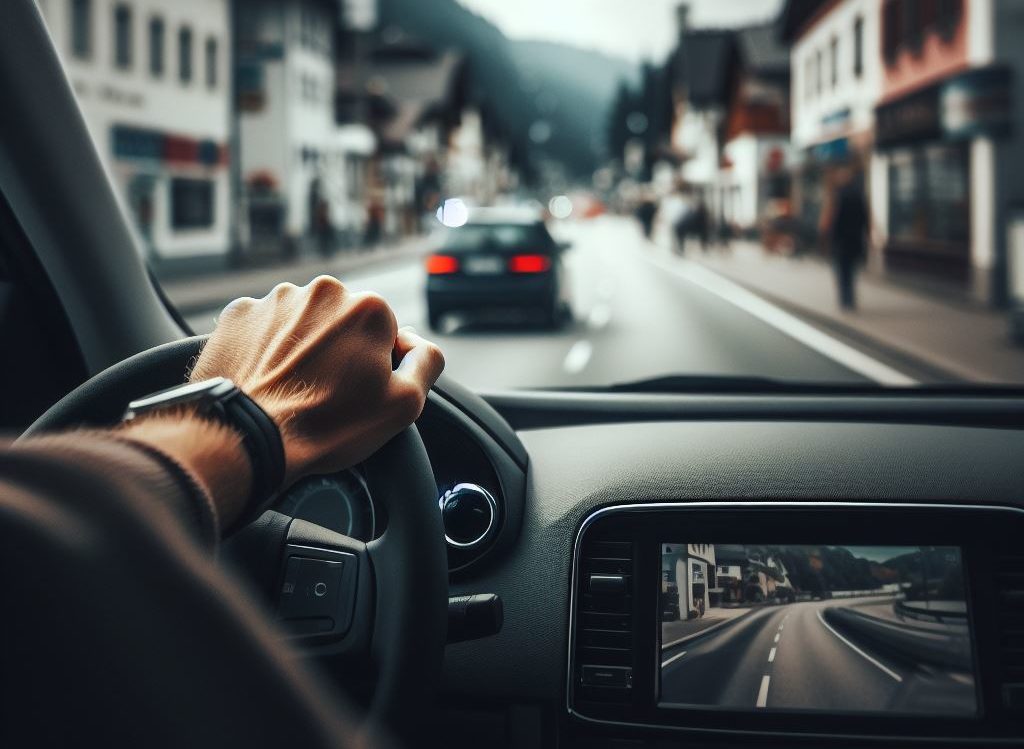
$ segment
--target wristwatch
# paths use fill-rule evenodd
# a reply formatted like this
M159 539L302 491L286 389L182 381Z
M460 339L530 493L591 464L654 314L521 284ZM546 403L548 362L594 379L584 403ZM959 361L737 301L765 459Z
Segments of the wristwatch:
M245 509L231 531L250 523L266 509L283 484L286 466L284 448L279 429L266 412L226 377L215 378L185 384L157 392L130 402L123 418L126 422L143 415L187 406L194 409L200 415L209 417L234 429L240 433L252 467L252 491Z

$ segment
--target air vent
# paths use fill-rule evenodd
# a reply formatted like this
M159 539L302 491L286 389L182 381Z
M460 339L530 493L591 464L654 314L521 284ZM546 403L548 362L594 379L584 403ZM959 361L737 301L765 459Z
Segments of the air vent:
M1024 555L1017 553L1005 553L998 557L995 581L997 590L999 639L1001 648L1000 667L1003 705L1008 711L1024 715Z
M577 604L575 642L575 693L580 700L624 703L631 701L633 685L633 545L630 541L596 538L585 539L580 557L576 595Z

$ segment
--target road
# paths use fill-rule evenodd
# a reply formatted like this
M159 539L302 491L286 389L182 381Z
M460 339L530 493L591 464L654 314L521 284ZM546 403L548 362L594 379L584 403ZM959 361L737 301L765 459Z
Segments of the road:
M643 240L633 220L611 216L559 226L557 234L573 243L565 258L572 289L574 321L557 331L509 325L481 325L470 320L459 321L435 337L445 350L448 373L470 387L490 389L565 386L599 386L673 374L750 376L819 382L901 384L908 377L870 356L828 336L695 263L681 259ZM359 270L341 280L354 289L377 291L390 302L400 322L426 331L423 264L412 256L403 261ZM225 297L210 310L188 317L197 332L211 330ZM270 289L250 290L250 295L261 296Z
M849 605L839 601L816 601L761 608L714 631L665 650L662 654L661 702L736 708L910 713L943 715L975 713L976 707L972 676L962 673L879 652L848 630L841 630L826 621L828 607Z

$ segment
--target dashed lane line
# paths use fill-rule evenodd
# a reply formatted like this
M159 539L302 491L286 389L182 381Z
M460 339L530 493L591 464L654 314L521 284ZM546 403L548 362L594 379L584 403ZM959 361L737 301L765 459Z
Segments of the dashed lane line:
M590 360L593 352L593 346L588 340L582 339L574 343L567 353L563 362L563 367L566 372L570 374L578 374L586 367Z
M756 702L756 708L762 708L766 707L768 693L770 681L770 676L765 673L762 678Z
M769 653L768 660L769 663L772 663L774 660L776 655L777 649L776 647L772 647Z

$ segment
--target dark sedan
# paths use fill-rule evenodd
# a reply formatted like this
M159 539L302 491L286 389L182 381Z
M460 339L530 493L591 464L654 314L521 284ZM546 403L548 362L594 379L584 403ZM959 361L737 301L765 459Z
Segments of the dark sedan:
M567 247L553 238L538 213L527 209L473 209L466 224L448 229L441 247L426 259L427 280L426 291L429 325L436 329L446 314L514 311L532 316L553 327L560 325L570 314L561 253Z

